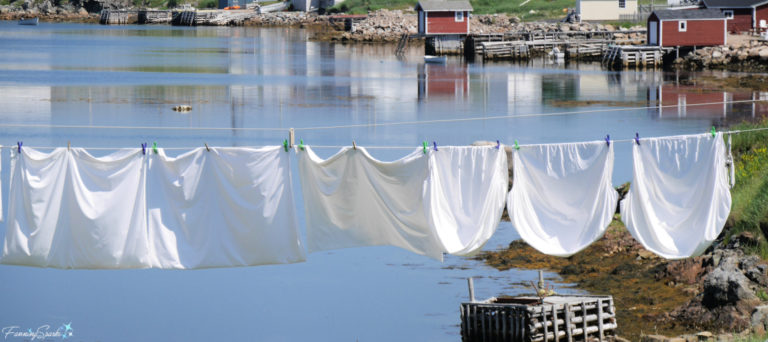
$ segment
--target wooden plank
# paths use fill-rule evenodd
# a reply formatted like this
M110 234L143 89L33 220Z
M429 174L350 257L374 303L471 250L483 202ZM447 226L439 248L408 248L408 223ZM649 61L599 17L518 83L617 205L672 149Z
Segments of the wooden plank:
M565 322L565 326L567 337L567 341L569 342L573 342L572 328L571 323L571 309L570 304L566 303L565 305L564 303Z
M586 321L587 313L586 302L582 300L582 316L584 319L582 320L583 334L583 340L586 341L588 336L587 331L587 319Z
M548 322L547 318L546 311L542 305L541 310L541 314L543 325L545 340L546 341L547 340L546 338L548 335Z
M554 339L555 341L559 341L559 332L557 315L557 311L555 305L551 306L552 317L554 329L553 328L554 334Z

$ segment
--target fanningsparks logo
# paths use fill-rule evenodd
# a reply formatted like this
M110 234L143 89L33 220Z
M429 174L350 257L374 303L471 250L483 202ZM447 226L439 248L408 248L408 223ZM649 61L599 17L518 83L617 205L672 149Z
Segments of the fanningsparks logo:
M7 326L2 329L2 334L5 340L19 338L30 341L42 341L52 339L67 339L72 337L73 333L72 322L66 324L62 324L55 330L52 329L50 325L44 325L40 326L35 329L29 328L25 331L19 326Z

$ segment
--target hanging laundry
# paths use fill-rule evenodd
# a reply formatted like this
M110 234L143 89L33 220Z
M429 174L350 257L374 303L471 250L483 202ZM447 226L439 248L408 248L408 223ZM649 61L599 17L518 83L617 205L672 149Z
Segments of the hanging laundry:
M153 267L183 269L289 263L305 261L305 254L298 237L298 223L295 212L290 173L289 155L280 146L257 148L199 148L176 157L168 157L162 148L150 155L147 186L149 244Z
M613 145L607 146L605 142L590 142L586 143L557 144L526 146L514 152L514 164L513 187L507 199L507 207L511 221L523 240L540 252L551 255L565 257L575 254L603 236L615 213L618 195L611 182L614 159Z
M633 180L626 198L621 203L621 213L622 219L630 233L649 250L667 259L675 259L700 255L718 237L730 212L731 203L726 164L726 153L722 135L718 133L715 137L710 134L658 138L640 139L640 145L633 144Z
M307 239L310 252L351 247L383 245L395 246L440 260L443 252L455 254L468 254L482 247L496 229L502 212L507 181L505 152L487 147L443 147L438 151L429 151L426 157L421 148L395 162L382 162L375 159L363 148L345 148L327 160L322 160L309 148L297 152L307 220Z
M0 222L4 221L3 220L3 210L4 208L2 204L2 183L0 180ZM1 144L0 146L0 174L2 174L2 152L3 148Z
M429 156L429 191L426 202L430 223L437 235L445 253L457 255L467 255L480 250L496 230L504 209L508 184L508 168L506 152L503 145L498 148L488 147L457 147L447 146L431 152Z
M103 268L143 268L149 266L147 243L145 196L145 165L143 156L138 149L122 149L103 157L94 157L81 148L57 148L48 154L23 146L20 153L14 148L11 155L11 172L9 192L9 209L2 263L8 264L45 267L98 269Z
M307 244L310 252L364 246L390 245L401 248L442 261L442 247L429 226L424 208L423 194L428 173L428 158L420 148L399 160L391 162L382 162L374 159L363 147L347 147L326 160L320 159L309 146L303 151L297 151L307 224Z

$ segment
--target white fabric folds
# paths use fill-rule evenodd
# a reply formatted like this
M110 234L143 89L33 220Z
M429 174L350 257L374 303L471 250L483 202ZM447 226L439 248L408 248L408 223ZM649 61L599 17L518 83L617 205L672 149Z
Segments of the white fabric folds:
M327 160L322 160L309 147L304 151L297 151L307 222L307 242L310 252L352 247L384 245L395 246L440 260L443 252L455 254L469 254L482 247L497 227L503 207L506 184L506 156L503 150L496 150L490 147L443 147L438 151L430 151L427 157L420 148L398 161L384 162L376 160L362 147L345 148Z
M429 189L426 203L429 216L429 223L437 234L445 253L457 255L467 255L480 250L496 230L503 212L508 184L508 167L506 153L503 146L497 149L492 147L458 147L446 146L430 152L429 179Z
M614 158L613 147L603 142L578 143L526 146L514 152L514 164L513 187L507 199L507 208L512 223L524 241L544 254L565 257L572 255L582 250L601 237L610 223L615 212L618 195L611 182Z
M659 138L641 139L639 145L633 143L633 180L627 197L621 202L621 213L622 219L630 233L649 250L667 259L675 259L700 255L715 240L720 233L730 212L731 202L727 174L725 149L722 134L718 133L714 138L709 134Z
M19 265L64 268L141 268L148 266L145 196L145 164L141 151L135 148L119 150L104 157L96 158L79 148L58 148L50 153L44 153L23 146L20 153L12 149L9 212L3 254L2 263Z
M260 148L199 148L174 158L166 156L162 149L150 157L148 173L148 214L149 246L153 254L152 267L183 269L240 266L299 262L305 260L305 254L298 237L298 223L295 212L290 175L289 154L277 146Z

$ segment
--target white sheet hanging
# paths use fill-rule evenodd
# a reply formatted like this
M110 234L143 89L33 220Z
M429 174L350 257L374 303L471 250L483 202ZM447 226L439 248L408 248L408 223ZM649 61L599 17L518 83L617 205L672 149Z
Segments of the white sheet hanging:
M353 148L347 147L325 161L321 159L308 147L303 151L297 150L300 175L307 222L307 244L310 252L353 247L387 245L399 247L418 254L426 255L442 261L442 247L427 222L423 197L428 171L428 158L420 148L398 161L382 162L375 159L362 147Z
M457 255L467 255L480 250L496 230L503 212L508 184L508 168L506 152L503 145L498 149L491 147L459 147L447 146L440 147L438 151L430 151L429 170L429 192L425 202L430 224L434 229L445 252Z
M2 183L0 180L0 222L2 222L4 217L3 215L4 209L4 208L2 204ZM0 145L0 176L2 173L2 155L3 147L4 146Z
M633 144L633 180L627 197L621 202L621 217L630 233L649 250L667 259L676 259L699 255L715 240L721 231L730 212L731 200L728 184L725 149L721 133L713 137L709 134L659 138L640 139L640 145Z
M607 146L605 142L557 144L526 146L514 152L514 182L507 201L508 212L511 220L523 240L542 253L564 257L577 253L601 237L610 223L615 212L618 196L611 183L614 158L613 145Z
M96 159L81 148L58 148L50 153L44 153L24 146L19 154L14 148L11 155L11 171L9 211L3 253L2 264L65 268L143 268L148 266L145 196L145 165L143 157L139 149L124 149Z
M148 174L149 243L153 267L183 269L256 265L300 262L305 260L305 254L298 237L298 226L294 205L290 174L289 154L276 146L257 148L199 148L174 158L166 156L162 148L150 156Z

